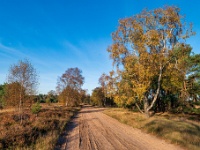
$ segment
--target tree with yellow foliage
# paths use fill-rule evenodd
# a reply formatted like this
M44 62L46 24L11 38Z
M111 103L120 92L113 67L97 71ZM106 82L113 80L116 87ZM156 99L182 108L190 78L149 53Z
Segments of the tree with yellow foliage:
M153 107L158 98L161 94L161 89L164 88L164 89L169 88L169 86L165 87L163 78L170 77L170 86L171 86L173 78L178 77L176 85L180 88L181 79L182 81L186 74L187 73L182 73L182 77L179 78L180 72L178 70L183 63L179 61L182 60L180 55L177 55L175 49L179 49L184 52L184 47L186 47L185 40L189 37L194 34L191 26L186 30L187 26L183 22L183 16L179 15L180 9L176 7L165 6L167 7L155 9L151 11L145 10L139 14L132 17L126 18L119 21L119 27L112 35L113 40L113 44L107 49L110 54L110 58L113 59L113 63L116 67L116 71L118 74L118 82L115 83L118 87L118 93L116 90L115 98L115 102L121 105L121 103L128 104L133 103L137 105L137 103L142 103L144 112L149 117L149 112Z

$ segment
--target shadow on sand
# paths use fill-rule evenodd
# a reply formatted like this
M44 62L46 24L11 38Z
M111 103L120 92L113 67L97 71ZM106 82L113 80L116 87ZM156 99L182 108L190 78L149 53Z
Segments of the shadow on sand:
M57 142L55 147L54 150L59 150L64 149L62 148L66 146L67 138L68 133L74 129L78 126L78 122L74 121L74 120L78 118L78 113L88 113L101 112L105 110L106 108L93 107L90 105L84 105L83 107L82 105L82 110L77 113L77 114L72 117L70 122L68 123L67 124L65 128L64 129L64 130L60 135ZM70 140L75 140L76 138L80 138L79 137L78 133L77 135L72 136ZM91 118L93 119L89 119L83 120L87 122L88 121L95 119L98 119L96 118Z

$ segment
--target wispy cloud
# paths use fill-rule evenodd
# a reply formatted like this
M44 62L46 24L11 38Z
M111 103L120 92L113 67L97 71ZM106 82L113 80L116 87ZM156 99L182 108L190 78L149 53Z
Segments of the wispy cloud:
M17 60L24 59L30 59L31 62L33 62L38 65L47 67L49 64L49 63L42 60L43 59L38 58L35 56L34 55L34 51L35 51L34 49L26 48L22 46L20 48L16 48L3 45L5 44L0 43L0 56L2 56L5 60L6 58L11 59ZM27 52L24 52L25 51Z
M22 57L26 58L27 56L27 55L23 53L19 50L11 47L6 46L1 43L0 44L0 52L5 55L6 54L12 55L13 56Z
M104 62L109 60L109 55L107 51L106 51L108 46L112 42L107 39L101 39L97 40L81 41L80 41L79 43L75 45L68 41L67 40L63 42L63 46L67 54L73 55L72 56L73 58L77 58L76 61L79 60L83 63L87 65L90 65L96 63L102 63L103 60Z
M78 56L81 56L83 54L78 46L76 46L70 42L68 41L64 41L63 44L64 48L66 48L66 50L69 50Z
M71 67L76 67L80 68L83 72L83 76L85 77L85 83L83 87L84 88L89 90L89 94L98 84L98 79L103 72L107 73L112 70L112 65L109 60L108 55L109 55L106 50L110 42L104 38L100 40L82 41L76 44L66 40L61 42L60 48L55 49L51 48L39 47L37 49L31 48L27 48L22 46L14 48L14 47L5 46L4 44L0 43L0 56L4 57L0 61L1 67L4 67L4 72L1 68L0 73L0 84L4 82L6 72L10 64L16 63L16 60L27 58L31 61L36 68L39 75L39 82L40 80L39 90L41 93L45 93L52 89L55 89L57 78L59 76L61 76L64 71Z
M71 55L73 58L74 59L77 61L77 60L81 60L81 62L85 64L86 62L86 64L90 62L89 59L88 55L87 54L87 50L79 44L76 45L66 40L66 41L63 42L63 48L67 55Z

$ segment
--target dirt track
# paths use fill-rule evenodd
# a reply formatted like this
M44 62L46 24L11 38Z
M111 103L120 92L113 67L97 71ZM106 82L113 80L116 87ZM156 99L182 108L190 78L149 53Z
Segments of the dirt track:
M63 144L61 149L66 150L64 149L71 150L138 150L136 149L143 150L178 150L182 148L169 144L164 141L157 138L144 133L139 130L123 124L112 118L102 113L103 109L89 107L85 106L80 112L71 122L68 127L68 131L65 144Z

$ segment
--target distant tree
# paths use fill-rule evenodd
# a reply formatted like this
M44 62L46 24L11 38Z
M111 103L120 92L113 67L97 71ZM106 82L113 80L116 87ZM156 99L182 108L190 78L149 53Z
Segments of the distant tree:
M104 104L103 104L105 107L106 103L107 89L107 83L109 76L108 76L104 73L100 76L99 81L99 85L100 83L102 91L104 94L104 100L103 98Z
M186 69L186 73L185 77L187 78L184 78L185 80L186 89L185 89L189 96L188 99L190 99L194 102L197 102L199 100L200 90L200 54L196 54L192 53L194 54L188 56L187 58L183 58L182 61L184 61L184 67L188 69ZM191 54L191 51L190 52ZM182 66L181 67L182 69Z
M34 95L36 93L36 89L38 84L38 76L35 69L29 61L25 59L26 60L21 60L16 64L12 65L9 70L8 79L8 85L11 87L7 89L10 97L15 97L18 102L19 113L20 111L21 115L23 112L23 106L26 100L29 100L28 96ZM22 115L21 116L21 124L22 122ZM17 89L16 87L17 85ZM11 94L12 92L12 96Z
M88 94L87 93L83 100L83 103L90 104L91 104L91 96Z
M80 92L80 95L81 103L88 103L87 100L87 90L82 89Z
M5 92L6 88L5 90L6 84L2 84L4 85L0 85L0 109L4 109L2 108L6 105L5 96Z
M83 89L80 91L80 95L81 103L91 104L90 103L90 95L88 94L88 90L87 89Z
M57 95L55 91L53 90L52 90L47 93L46 102L49 103L53 103L54 101L54 103L58 101L57 99Z
M80 103L81 99L81 95L80 95L82 88L81 88L84 82L84 77L82 75L82 71L78 68L70 68L65 71L65 72L62 76L58 78L57 87L57 91L59 95L58 96L59 101L63 103L67 106L79 105L78 104Z
M19 94L21 91L21 98L22 96L24 100L26 96L25 92L25 88L23 87L21 88L20 84L17 82L12 82L14 83L10 83L6 84L5 89L5 100L7 105L10 106L14 107L19 110L19 106L20 94Z
M47 99L47 95L45 94L38 94L36 97L35 102L45 103L46 101L45 100Z
M102 91L104 94L104 101L103 99L104 103L104 106L108 105L106 104L112 105L113 103L112 91L113 89L113 79L112 75L113 75L111 71L110 74L111 75L107 75L104 73L102 74L99 79L99 83L101 86Z
M91 98L91 103L94 105L100 106L104 106L104 102L105 96L101 87L96 87L92 92L92 94L90 100Z

